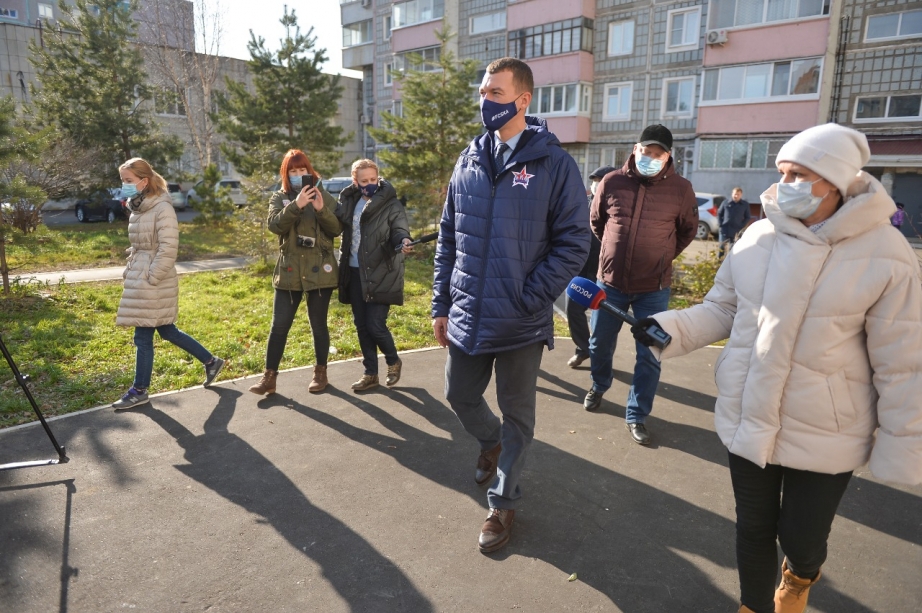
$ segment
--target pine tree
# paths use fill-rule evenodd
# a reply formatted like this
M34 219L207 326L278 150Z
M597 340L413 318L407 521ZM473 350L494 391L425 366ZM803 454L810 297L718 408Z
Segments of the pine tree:
M131 14L139 9L137 0L76 0L75 6L60 3L65 16L60 30L46 29L43 48L30 42L31 60L36 69L40 88L33 88L32 94L39 121L46 125L52 125L80 146L101 152L106 158L104 165L110 174L118 164L134 156L142 156L156 167L181 154L181 143L178 138L162 135L149 110L154 90L148 85L141 53L136 45L137 25Z
M382 173L408 201L413 211L413 224L420 229L437 223L446 197L448 184L458 155L482 129L473 83L477 74L477 63L473 59L457 63L446 47L452 35L447 27L436 33L441 43L440 71L410 70L401 75L393 75L402 93L402 117L385 111L382 115L383 127L369 130L374 139L389 147L379 151L378 155L384 167ZM422 58L410 56L411 64L421 65Z
M318 172L325 175L335 174L338 169L338 154L331 155L346 143L341 127L331 125L342 91L338 76L323 75L320 68L326 60L326 49L314 49L316 37L312 36L313 28L302 34L294 10L289 12L287 8L280 21L286 32L278 51L272 52L266 48L265 39L252 33L248 48L251 58L248 62L249 71L253 78L255 93L250 94L245 83L226 79L227 94L218 98L217 128L231 142L222 145L222 152L242 174L248 176L273 170L266 167L265 157L259 153L268 147L277 154L272 163L276 168L287 149L296 148L306 152Z

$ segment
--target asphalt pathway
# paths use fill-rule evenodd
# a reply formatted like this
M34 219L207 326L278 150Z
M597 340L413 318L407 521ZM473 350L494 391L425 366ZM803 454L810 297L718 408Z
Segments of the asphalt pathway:
M68 284L75 283L122 280L125 266L112 267L25 274L17 276L13 279L22 283L32 282L56 284L60 282ZM175 266L178 274L239 268L246 266L250 260L243 257L177 262Z
M323 394L309 395L310 368L281 373L278 393L265 399L246 392L254 377L155 396L149 406L118 414L105 407L53 420L50 424L72 459L67 465L0 472L0 610L20 613L129 611L172 612L358 612L593 611L638 613L737 612L733 508L726 453L713 431L713 365L719 351L711 347L667 363L653 414L648 422L655 444L646 449L631 442L623 426L624 403L633 360L633 344L623 335L614 363L616 382L597 414L581 409L589 371L565 367L573 345L565 339L544 356L538 384L537 430L524 474L523 493L510 546L490 556L478 553L475 542L486 512L484 491L472 482L478 446L462 429L443 396L444 349L403 353L404 375L397 387L356 394L348 386L363 373L358 360L330 364L331 387ZM914 613L922 609L922 489L879 483L862 468L850 484L831 532L829 558L821 581L812 591L808 611L831 613ZM53 456L42 429L33 425L0 431L0 463Z

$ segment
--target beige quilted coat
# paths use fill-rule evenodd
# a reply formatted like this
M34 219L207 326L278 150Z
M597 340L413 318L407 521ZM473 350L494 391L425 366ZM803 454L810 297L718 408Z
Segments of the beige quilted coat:
M139 206L132 202L128 228L130 245L127 266L124 274L124 288L117 314L116 325L135 327L155 327L176 322L178 310L178 283L175 264L178 248L178 223L169 194L162 194L143 199Z
M870 469L878 478L908 484L922 483L922 284L918 260L905 239L888 221L897 208L878 180L862 172L850 186L846 203L814 234L798 220L782 214L775 201L775 185L761 195L767 218L752 225L732 248L703 304L688 309L657 314L655 318L674 339L661 358L675 357L729 337L714 367L718 394L714 421L720 438L730 451L763 467L767 463L831 474L855 470L870 459Z

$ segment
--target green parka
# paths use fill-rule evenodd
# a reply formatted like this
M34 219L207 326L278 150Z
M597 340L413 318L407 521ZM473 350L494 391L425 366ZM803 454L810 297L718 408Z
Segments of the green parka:
M410 238L406 209L398 199L395 188L383 180L379 180L379 187L362 212L360 220L360 245L358 255L362 292L366 302L395 305L403 305L404 267L404 255L396 250L405 238ZM362 194L361 190L353 183L342 190L335 215L343 225L343 235L341 247L339 294L340 303L350 304L350 285L351 277L349 263L352 240L353 217L356 205Z
M334 213L335 199L321 185L320 190L324 205L320 211L315 211L311 203L302 210L296 205L297 191L286 193L283 188L271 196L267 223L270 231L279 237L279 254L273 277L273 286L277 289L291 291L310 291L318 289L336 287L338 283L338 271L333 248L333 239L342 232L342 226ZM316 238L315 247L302 247L297 244L298 235Z

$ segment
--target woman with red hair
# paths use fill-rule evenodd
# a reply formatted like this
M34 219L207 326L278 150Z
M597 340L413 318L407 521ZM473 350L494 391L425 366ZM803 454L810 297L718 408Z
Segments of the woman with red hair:
M334 256L333 239L342 232L342 225L334 214L336 200L323 187L319 175L304 152L293 148L285 154L280 167L281 188L270 197L268 219L269 230L278 236L279 254L273 277L275 291L272 322L266 354L265 371L260 381L248 389L253 393L267 395L275 392L278 370L293 321L303 296L306 300L308 316L312 332L316 362L309 392L318 393L327 387L327 363L330 341L327 319L328 309L333 290L338 284L338 267Z

